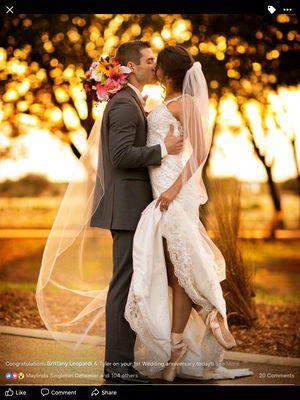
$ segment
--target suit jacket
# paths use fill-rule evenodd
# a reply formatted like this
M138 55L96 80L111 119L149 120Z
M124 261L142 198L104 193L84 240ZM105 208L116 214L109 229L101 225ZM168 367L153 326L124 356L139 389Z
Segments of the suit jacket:
M108 103L103 115L101 131L104 177L104 194L91 220L91 226L115 230L135 230L139 221L141 213L153 199L147 166L161 164L161 148L160 144L150 147L146 147L147 133L147 121L145 113L138 97L134 90L127 86L115 95Z

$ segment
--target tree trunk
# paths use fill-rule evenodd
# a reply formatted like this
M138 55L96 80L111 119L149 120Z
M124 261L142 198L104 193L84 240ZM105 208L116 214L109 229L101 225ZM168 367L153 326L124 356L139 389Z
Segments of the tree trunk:
M88 117L84 120L81 120L81 125L85 130L88 138L89 136L94 123L94 120L92 114L92 100L89 95L87 98L88 113ZM70 143L70 146L73 153L78 159L81 157L81 153L79 151L73 143Z
M289 141L291 145L293 153L293 157L296 171L297 177L296 175L298 185L298 189L300 192L300 168L297 155L296 142L296 135L295 131L292 137L290 137L287 130L279 124L275 111L273 114L273 118L276 125L279 130L283 132Z
M79 151L73 143L70 143L70 147L74 155L79 159L81 157L81 153Z
M208 192L210 188L210 187L208 178L207 173L209 165L211 158L211 151L214 145L215 136L218 124L217 121L219 116L220 102L220 96L218 96L217 102L217 106L216 115L212 129L212 137L211 148L202 172L203 181ZM200 210L201 220L204 226L206 226L207 222L208 212L208 203L207 203L200 207Z
M262 163L266 171L268 180L268 184L273 205L274 209L274 212L270 228L270 236L269 234L270 239L274 239L276 229L285 227L284 226L282 211L282 206L280 193L276 184L273 177L272 170L272 166L267 164L265 155L261 154L260 150L255 140L254 133L250 124L242 109L242 107L239 103L239 110L245 123L245 124L249 131L250 135L250 139L253 146L255 152L257 156Z
M220 111L220 99L221 101L220 95L217 100L216 113L216 114L213 126L212 127L212 136L211 149L213 148L214 144L215 137L218 124L217 122L219 117ZM211 151L210 151L203 169L203 173L204 181L206 181L207 177L207 172L211 158Z
M92 114L92 109L93 103L91 98L88 94L87 98L88 116L85 120L81 120L81 124L82 126L85 130L87 134L87 139L89 136L89 135L94 123L94 120Z
M274 211L273 217L270 228L270 238L273 239L275 238L275 233L276 229L280 228L284 228L284 224L282 211L281 200L277 185L275 183L272 174L272 170L270 166L266 165L266 170L268 178L268 184L272 200L273 201Z
M297 177L298 187L299 192L300 190L300 169L297 156L296 142L295 135L291 140L291 144L293 151L294 161L296 169Z

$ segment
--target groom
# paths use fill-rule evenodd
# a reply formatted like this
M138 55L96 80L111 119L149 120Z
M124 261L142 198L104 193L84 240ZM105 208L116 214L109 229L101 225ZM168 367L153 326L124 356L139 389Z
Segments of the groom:
M132 383L149 383L148 379L140 374L133 368L135 339L136 335L124 317L125 308L133 271L132 249L134 233L142 212L153 199L147 166L161 165L161 160L169 154L177 154L182 150L183 142L182 137L176 137L169 131L163 144L146 147L147 133L147 121L143 106L144 102L141 93L144 85L156 83L154 55L148 42L134 41L122 44L117 51L116 56L123 65L129 67L131 72L128 78L128 85L115 95L108 103L104 112L101 129L104 177L104 195L95 213L92 218L91 225L110 230L113 238L113 275L110 282L106 305L106 343L104 377L111 382Z

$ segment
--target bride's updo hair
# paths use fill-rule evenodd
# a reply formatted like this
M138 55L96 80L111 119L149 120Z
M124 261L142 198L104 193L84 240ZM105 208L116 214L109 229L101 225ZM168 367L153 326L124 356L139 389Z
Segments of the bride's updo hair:
M173 46L167 45L158 55L156 69L161 68L165 77L168 77L172 79L172 84L175 91L181 91L183 86L183 81L186 73L192 66L195 61L191 54L183 46L177 45Z

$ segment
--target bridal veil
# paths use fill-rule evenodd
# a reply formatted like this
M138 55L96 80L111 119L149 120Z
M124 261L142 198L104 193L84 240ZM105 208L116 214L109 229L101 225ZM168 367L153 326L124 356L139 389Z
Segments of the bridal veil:
M183 129L185 141L185 146L183 154L184 164L188 167L183 169L183 186L191 175L193 179L197 179L201 189L202 197L201 205L207 201L207 193L202 178L202 170L209 153L212 139L212 132L209 126L209 99L207 86L200 62L194 62L192 66L186 73L183 84L183 94L182 98L183 106Z
M104 193L104 179L102 163L101 130L101 118L97 118L89 136L86 150L80 157L77 168L73 173L73 178L69 184L62 200L56 217L45 246L36 291L36 297L39 313L47 329L56 340L73 348L77 348L85 339L87 334L92 332L98 342L104 339L104 315L107 286L110 276L111 254L110 256L111 240L109 231L103 229L90 227L90 221Z

